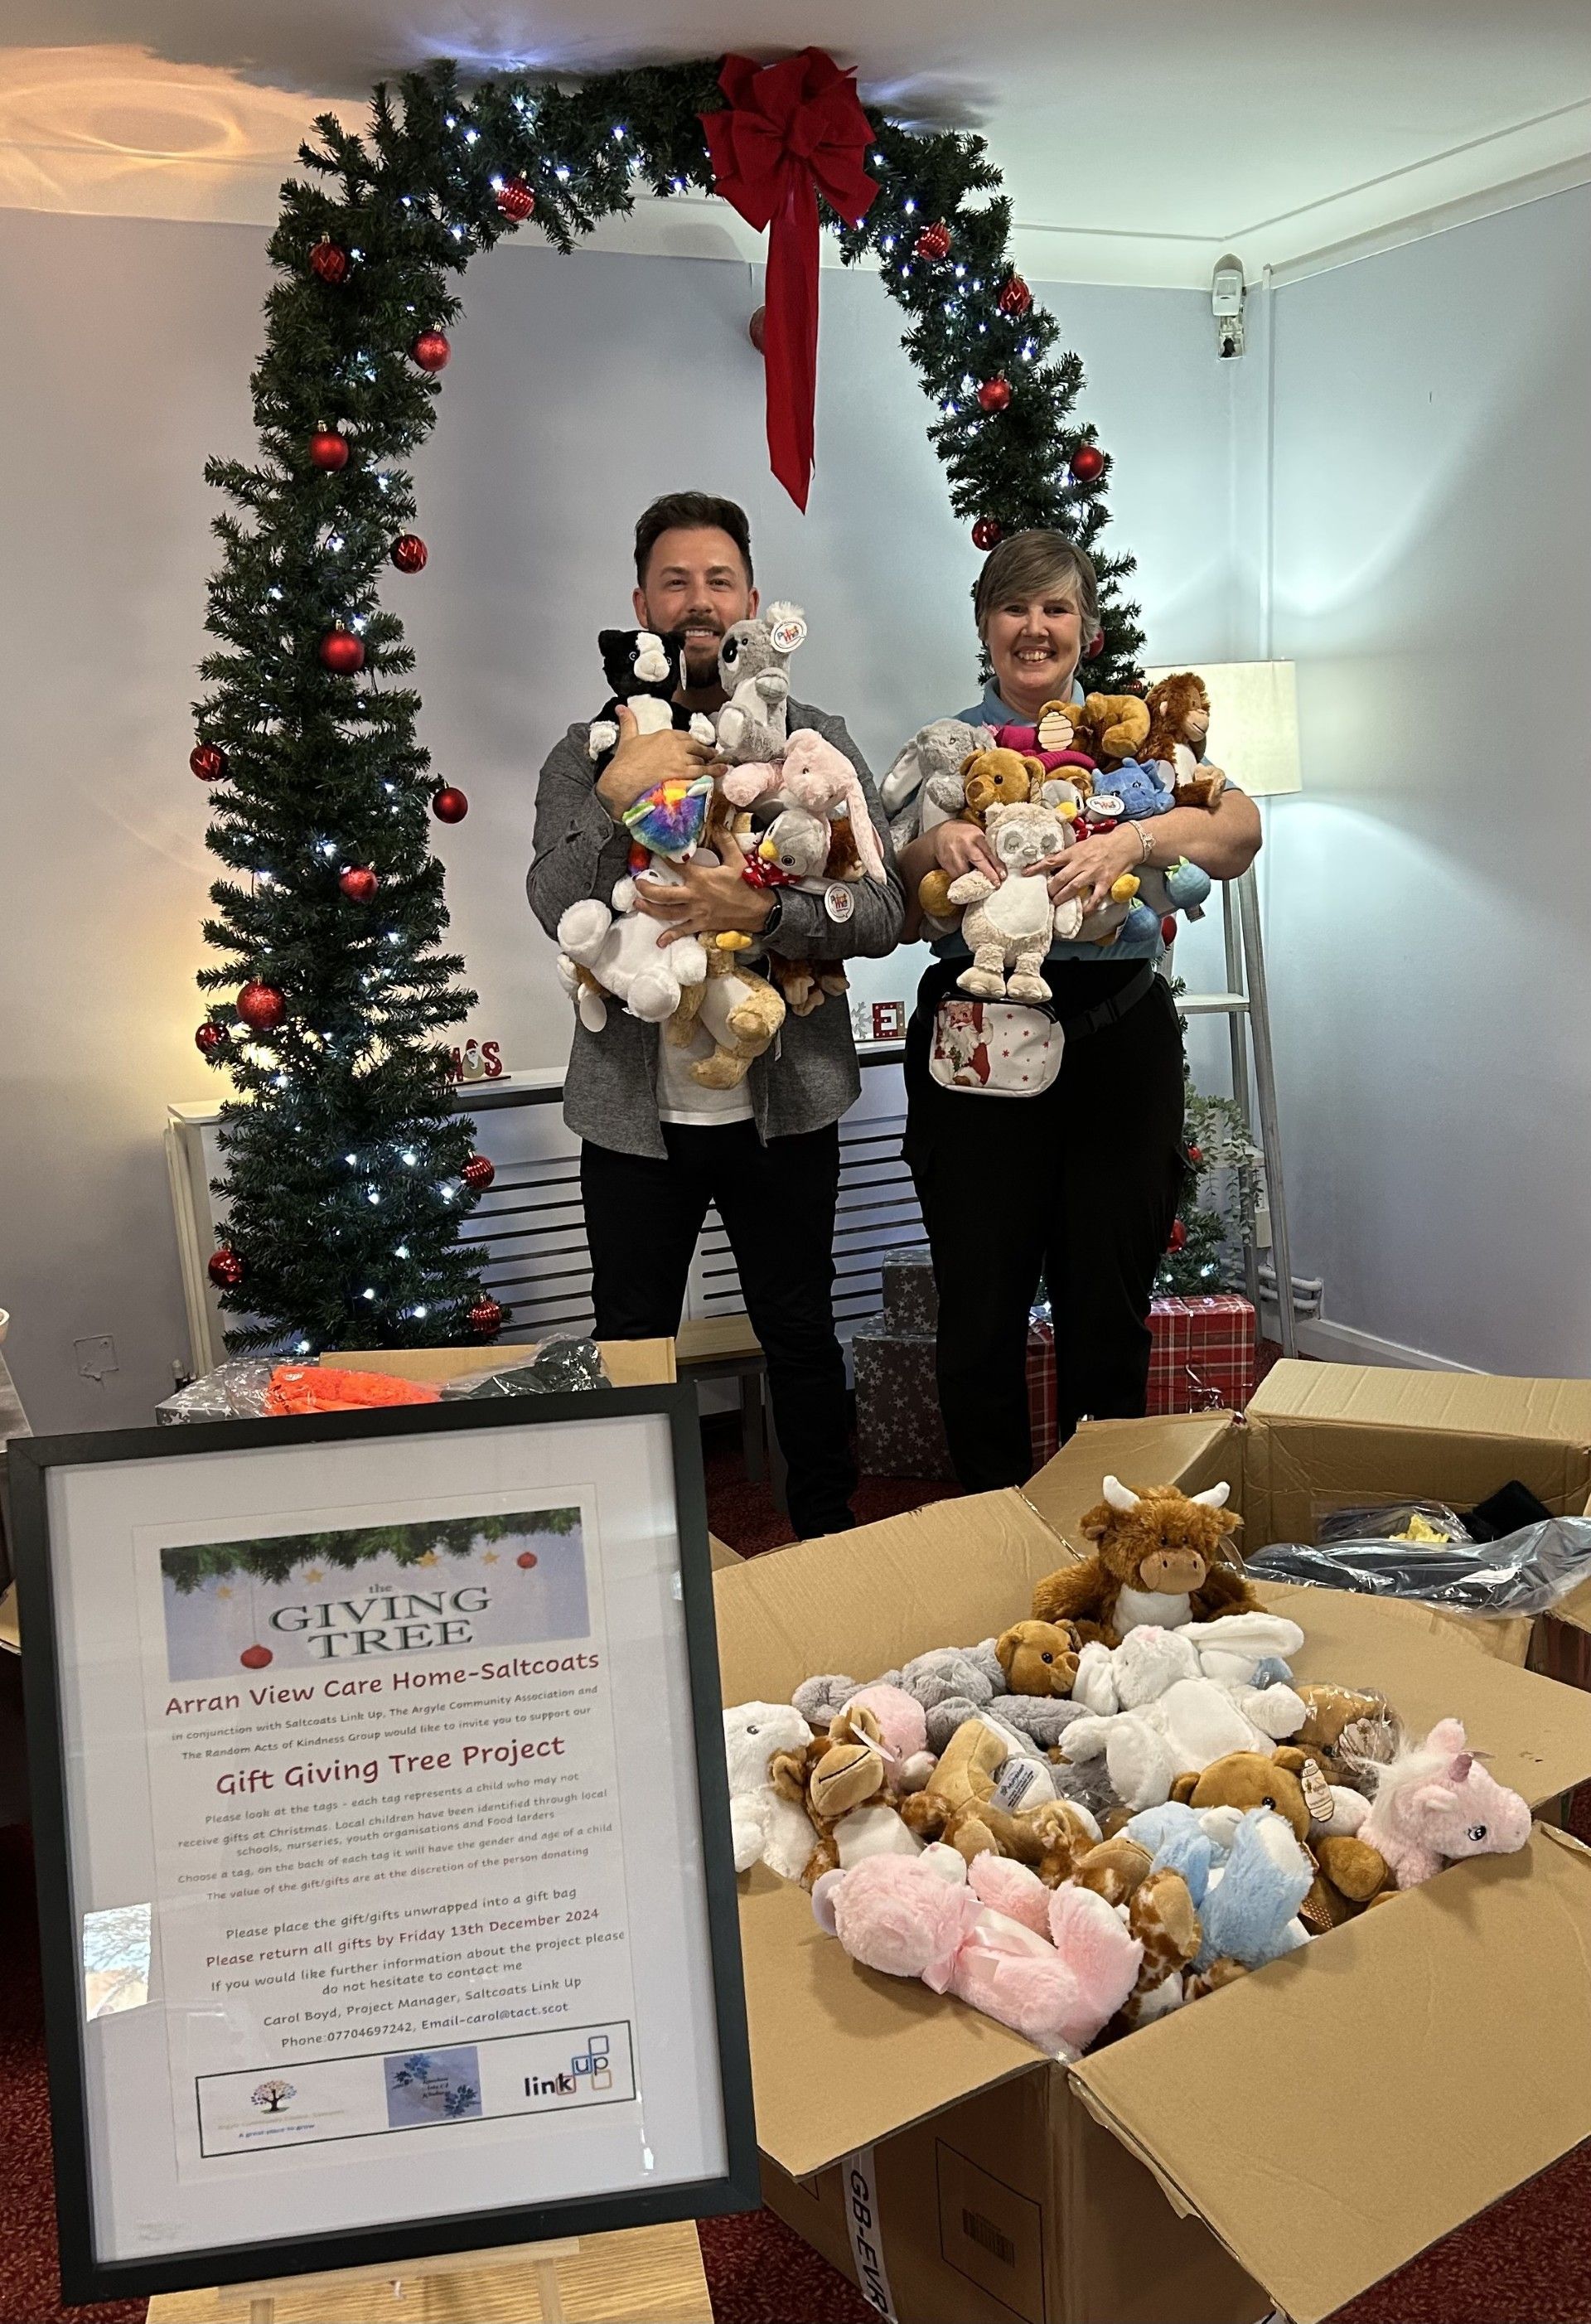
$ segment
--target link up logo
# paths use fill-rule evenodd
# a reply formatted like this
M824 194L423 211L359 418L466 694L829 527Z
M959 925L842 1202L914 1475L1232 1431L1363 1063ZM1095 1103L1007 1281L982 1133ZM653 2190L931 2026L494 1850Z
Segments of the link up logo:
M610 2035L602 2034L592 2035L584 2051L571 2058L568 2069L551 2075L525 2077L525 2096L576 2096L583 2081L592 2093L611 2090L613 2085Z

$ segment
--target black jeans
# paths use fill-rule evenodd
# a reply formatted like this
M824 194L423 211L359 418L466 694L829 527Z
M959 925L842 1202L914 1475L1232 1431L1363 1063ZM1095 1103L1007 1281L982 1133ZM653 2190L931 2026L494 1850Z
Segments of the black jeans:
M940 1088L927 1070L933 1013L960 964L939 964L925 975L907 1035L906 1158L914 1173L931 1248L939 1297L937 1372L945 1430L958 1480L970 1491L1024 1483L1033 1468L1025 1365L1028 1314L1043 1272L1053 1311L1060 1442L1072 1435L1080 1419L1139 1416L1145 1407L1151 1342L1147 1321L1154 1276L1166 1246L1184 1182L1182 1043L1174 1002L1163 979L1113 1024L1067 1040L1056 1084L1037 1097L1006 1098ZM1116 996L1142 964L1099 963L1047 971L1062 1019Z
M842 1357L834 1333L832 1248L840 1167L838 1126L762 1143L753 1124L748 1120L711 1127L663 1124L667 1160L621 1154L587 1141L582 1146L581 1183L592 1262L596 1336L600 1339L672 1337L678 1329L692 1257L709 1204L715 1204L735 1258L749 1316L765 1351L775 1425L788 1469L787 1491L791 1523L803 1538L849 1527L854 1522L848 1503L855 1484Z

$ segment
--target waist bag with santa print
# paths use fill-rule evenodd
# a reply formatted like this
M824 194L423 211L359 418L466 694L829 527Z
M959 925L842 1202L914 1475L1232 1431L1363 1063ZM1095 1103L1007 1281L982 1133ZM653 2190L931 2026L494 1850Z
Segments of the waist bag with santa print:
M1152 991L1157 977L1154 964L1147 961L1117 994L1096 1007L1062 1018L1049 1006L971 999L953 992L942 997L935 1010L928 1060L930 1077L946 1090L1016 1098L1038 1095L1053 1085L1059 1074L1067 1039L1086 1037L1117 1020Z

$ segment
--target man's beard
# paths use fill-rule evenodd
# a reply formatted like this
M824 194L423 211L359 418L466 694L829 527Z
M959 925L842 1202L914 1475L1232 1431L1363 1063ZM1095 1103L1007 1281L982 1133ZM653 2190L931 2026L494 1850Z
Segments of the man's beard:
M712 641L699 645L687 644L685 654L685 672L687 684L695 689L717 683L719 672L718 655L722 629L719 623L709 615L688 616L680 628L712 629Z

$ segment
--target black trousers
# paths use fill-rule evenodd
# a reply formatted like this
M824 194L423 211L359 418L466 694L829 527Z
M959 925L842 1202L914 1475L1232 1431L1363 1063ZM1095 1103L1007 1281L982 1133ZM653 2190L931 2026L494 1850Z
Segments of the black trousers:
M765 1351L774 1421L786 1463L790 1521L803 1538L849 1527L854 1521L848 1503L855 1486L843 1360L834 1334L832 1242L841 1161L838 1126L762 1143L750 1120L710 1127L662 1124L667 1160L622 1154L589 1142L582 1143L581 1182L592 1261L596 1336L600 1339L671 1337L678 1330L691 1260L708 1206L715 1204L734 1255L750 1318Z
M955 964L939 964L925 975L907 1035L906 1158L914 1174L931 1248L939 1297L937 1374L946 1434L959 1482L970 1491L1024 1483L1033 1468L1025 1373L1027 1322L1042 1272L1054 1319L1059 1436L1065 1443L1081 1418L1140 1416L1145 1408L1151 1342L1147 1321L1154 1276L1165 1250L1184 1182L1182 1043L1173 1000L1163 979L1113 1024L1067 1041L1056 1084L1031 1099L943 1090L927 1071L933 1019L940 998L954 985ZM1142 964L1083 964L1048 973L1061 1017L1085 1010L1123 991Z

